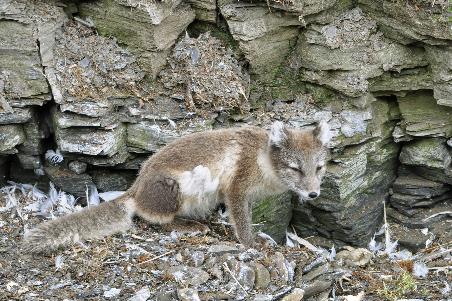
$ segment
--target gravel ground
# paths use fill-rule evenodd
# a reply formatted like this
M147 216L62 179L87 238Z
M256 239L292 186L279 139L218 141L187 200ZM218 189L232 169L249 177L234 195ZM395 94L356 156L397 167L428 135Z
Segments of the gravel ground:
M292 234L288 246L275 246L268 242L262 242L259 250L245 249L235 241L231 228L217 212L205 223L210 229L209 234L193 233L179 233L170 229L150 225L137 218L134 230L96 241L87 242L47 255L22 254L20 246L24 231L43 221L43 217L23 209L33 201L16 192L17 205L7 209L6 196L0 197L0 300L225 300L396 300L409 299L432 300L451 300L451 242L435 242L428 248L414 255L393 251L392 256L399 259L390 259L379 250L379 256L365 249L347 247L339 250L324 250L313 246Z

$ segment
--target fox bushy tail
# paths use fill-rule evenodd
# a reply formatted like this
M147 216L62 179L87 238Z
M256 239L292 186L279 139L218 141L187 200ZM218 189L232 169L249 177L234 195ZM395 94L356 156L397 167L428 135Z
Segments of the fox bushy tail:
M25 235L23 243L23 249L28 252L35 253L44 253L88 239L97 239L120 232L128 230L132 225L132 218L134 214L133 206L129 203L130 199L125 195L109 202L104 202L97 206L93 206L48 222L42 223Z

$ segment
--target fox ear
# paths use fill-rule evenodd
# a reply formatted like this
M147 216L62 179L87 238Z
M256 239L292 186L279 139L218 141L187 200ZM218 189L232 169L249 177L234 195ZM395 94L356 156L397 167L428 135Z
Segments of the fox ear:
M285 128L284 124L280 121L276 121L271 125L270 132L269 142L271 146L281 147L287 140L287 131Z
M327 122L323 120L316 125L316 126L313 132L314 136L323 144L321 145L326 145L331 139L330 128Z

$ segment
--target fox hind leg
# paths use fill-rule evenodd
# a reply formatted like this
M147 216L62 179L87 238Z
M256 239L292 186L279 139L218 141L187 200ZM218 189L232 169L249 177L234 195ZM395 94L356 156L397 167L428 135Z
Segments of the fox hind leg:
M171 177L161 174L156 174L143 179L139 182L136 185L134 196L137 215L151 223L164 224L172 222L180 206L180 190L178 182Z

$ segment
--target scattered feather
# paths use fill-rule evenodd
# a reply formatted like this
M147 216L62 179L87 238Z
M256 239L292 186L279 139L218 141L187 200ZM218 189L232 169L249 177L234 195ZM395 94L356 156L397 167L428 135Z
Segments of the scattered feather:
M336 256L336 251L334 245L333 245L329 253L328 259L330 260L328 261L334 261L334 260Z
M385 233L385 224L383 224L379 230L375 233L375 236L377 236L381 235Z
M258 234L257 235L262 238L269 242L272 246L277 246L277 244L275 240L270 236L267 234L262 232L258 232Z
M368 249L373 253L375 253L379 251L383 248L383 244L379 242L376 242L375 238L375 234L372 239L369 243L368 245Z
M424 222L436 217L441 215L445 215L452 216L452 211L446 211L442 212L436 213L428 217L423 219Z
M409 251L405 249L398 252L395 252L390 254L390 258L394 260L408 260L413 259L413 254Z
M320 248L316 247L308 241L300 237L294 233L292 233L288 232L287 234L289 238L295 241L301 245L305 246L307 248L311 251L317 253L321 253L324 251Z
M148 287L144 287L135 293L136 294L127 300L129 301L145 301L149 299L151 295L151 293Z
M167 120L171 127L175 129L176 127L177 129L177 127L176 123L172 120L168 118Z
M0 190L5 196L6 202L5 207L0 207L0 211L7 211L14 208L19 216L22 217L22 214L27 214L28 212L52 218L72 212L82 207L75 206L77 199L73 196L62 191L57 191L57 190L52 182L49 183L49 192L46 194L33 185L25 184L21 184L9 181L9 185L4 187ZM17 193L21 193L24 197L21 205L17 198Z
M183 271L176 271L172 273L173 276L175 281L180 283L181 282L184 280L185 274Z
M428 268L425 263L421 262L415 262L413 266L413 274L415 277L422 278L426 277L428 273Z
M113 288L110 289L106 291L104 291L103 296L106 298L113 298L119 295L121 291L121 289Z
M391 241L389 240L386 245L385 248L384 253L388 254L389 255L390 255L395 252L396 249L398 244L398 241Z
M57 148L56 151L50 150L46 151L45 155L45 159L50 163L53 165L57 165L63 161L65 159Z
M40 176L44 176L45 174L45 172L43 168L41 167L39 168L34 169L34 171L35 175Z
M126 192L124 191L108 191L110 192L106 192L100 193L98 194L101 199L107 202L115 199L121 196Z
M57 271L61 269L64 263L64 257L62 255L58 255L57 257L56 255L55 262L55 267L56 267L55 271Z
M96 185L90 184L92 185L86 186L86 195L88 207L91 206L96 206L100 204L100 200Z
M294 261L290 262L286 259L285 262L285 266L288 274L288 278L289 282L293 282L295 277L295 273L296 263Z
M289 238L288 233L287 231L286 233L286 246L290 248L292 248L296 247L296 246L293 240Z
M342 300L347 301L359 301L363 300L364 296L365 296L365 292L363 291L362 291L355 296L351 295L344 296L340 299Z
M224 210L224 211L220 208L218 211L218 213L220 217L220 218L225 219L227 219L229 215L229 214L228 210Z

